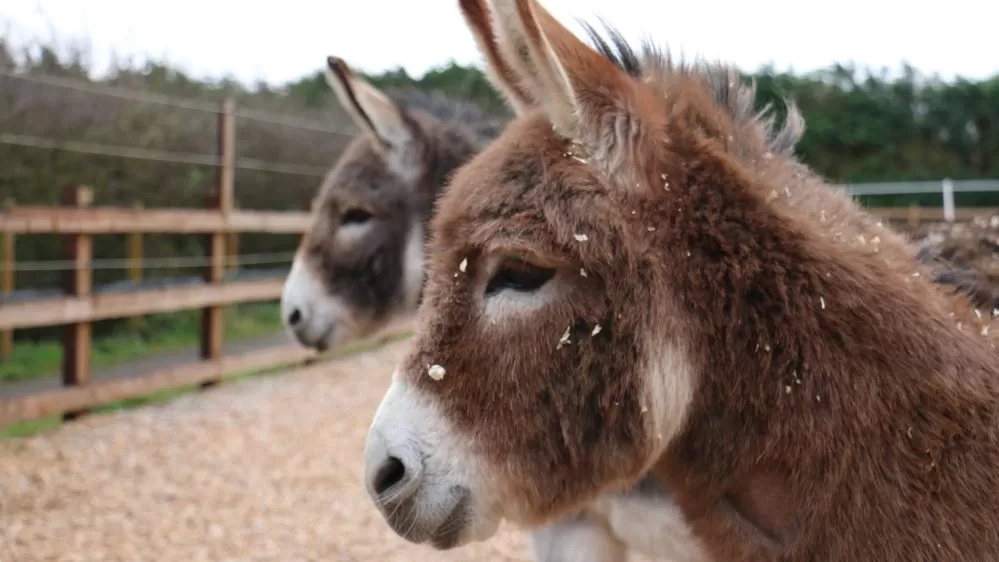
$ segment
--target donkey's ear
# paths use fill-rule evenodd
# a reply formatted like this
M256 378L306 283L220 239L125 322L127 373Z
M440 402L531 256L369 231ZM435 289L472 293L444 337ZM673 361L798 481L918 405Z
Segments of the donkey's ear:
M342 59L331 56L327 58L326 80L337 96L341 104L354 121L362 130L371 135L389 148L399 148L412 139L412 132L407 125L398 106L386 95L352 71Z
M596 139L609 111L619 111L626 99L634 93L635 83L627 74L605 57L584 43L558 21L535 0L491 0L496 18L498 50L519 79L517 83L544 108L560 134L583 141Z
M486 59L485 69L487 77L494 87L502 93L516 114L521 114L534 105L534 101L521 84L518 74L510 65L499 50L497 38L494 30L489 7L486 0L459 0L460 8L466 22L472 32L480 51Z

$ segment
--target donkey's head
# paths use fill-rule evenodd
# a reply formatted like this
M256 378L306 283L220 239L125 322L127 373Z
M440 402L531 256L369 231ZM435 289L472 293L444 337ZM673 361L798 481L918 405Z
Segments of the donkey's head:
M738 73L724 68L701 74L675 67L651 48L643 60L626 48L614 51L593 33L601 53L581 41L532 0L461 0L461 9L487 61L489 77L520 115L497 140L456 173L431 222L426 288L411 352L400 366L371 426L366 452L367 488L389 523L404 538L445 548L490 536L502 518L533 526L580 508L607 488L628 485L645 472L682 428L697 378L687 339L691 329L683 313L684 290L663 282L667 272L683 266L684 257L656 226L672 213L667 196L683 192L700 143L719 138L748 159L782 157L787 139L756 122L736 123L718 92L738 92Z
M430 96L410 93L407 99L394 100L357 75L339 58L329 57L326 78L344 108L363 133L351 142L325 179L313 204L313 223L303 237L282 297L282 315L287 327L303 345L324 349L370 335L397 317L416 310L423 282L423 253L425 224L437 193L452 171L478 151L479 138L471 126L479 117L474 108L464 104L449 107Z

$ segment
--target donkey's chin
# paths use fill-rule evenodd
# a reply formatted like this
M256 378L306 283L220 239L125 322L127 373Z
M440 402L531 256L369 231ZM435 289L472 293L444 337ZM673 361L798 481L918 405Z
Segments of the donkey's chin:
M334 321L313 322L306 326L298 326L294 328L289 328L288 331L295 340L304 347L323 352L343 346L355 339L343 325Z
M393 531L407 541L418 544L428 544L438 550L449 550L475 542L485 541L495 535L501 519L486 515L475 508L473 498L467 489L459 486L443 488L441 493L431 500L428 496L434 492L425 488L420 495L415 498L388 506L380 507L380 511Z
M332 350L342 347L350 343L354 339L337 325L331 325L316 338L312 342L309 346L320 352Z

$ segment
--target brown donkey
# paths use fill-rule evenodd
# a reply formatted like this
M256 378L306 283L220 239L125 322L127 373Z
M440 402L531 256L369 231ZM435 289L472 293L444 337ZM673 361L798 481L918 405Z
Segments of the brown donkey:
M640 58L628 48L591 50L531 0L496 0L496 35L486 6L470 0L462 5L489 63L492 79L523 113L498 139L457 173L434 215L418 335L373 421L366 453L368 488L391 525L406 538L446 548L490 536L502 517L531 527L574 512L606 491L626 487L650 470L673 494L697 548L716 560L992 560L999 556L999 477L994 413L999 389L991 341L953 317L960 303L934 287L927 268L882 249L882 240L854 240L780 197L814 178L782 152L781 134L758 139L759 123L734 111L718 94L729 91L718 68L676 66L651 47Z
M302 345L321 349L344 344L382 330L415 312L423 281L423 233L435 199L449 175L498 133L499 123L484 116L472 105L414 91L397 96L402 102L395 101L352 72L343 59L329 57L327 78L339 101L363 132L349 147L322 184L313 211L313 227L304 235L294 268L286 284L282 301L286 325ZM662 489L649 479L626 493L610 494L585 514L568 518L531 533L537 562L613 562L625 554L624 540L631 546L642 542L649 529L674 524L674 518L662 516ZM402 118L408 130L402 141L392 144L380 141ZM615 522L642 521L642 527L611 533Z
M530 540L537 562L610 562L625 559L628 548L651 555L666 548L671 549L670 562L698 559L675 535L686 533L667 492L651 477L646 477L627 491L606 493L580 513L530 532ZM352 294L366 294L370 298L350 300L351 310L371 320L366 329L375 332L415 310L416 300L400 299L395 290L407 288L406 275L423 268L422 254L407 244L405 229L381 238L387 244L352 253L354 261L351 273L338 275L332 261L316 261L317 278L338 279L339 294L330 293L335 284L312 283L313 292L297 296L306 298L306 304L318 301L319 316L312 319L316 323L331 322L337 319L322 317L324 299L347 298ZM391 169L383 153L355 149L347 152L336 167L340 173L332 175L321 188L314 232L305 236L314 243L335 245L339 241L329 213L333 202L352 199L356 194L382 190L399 193L398 175L384 172ZM830 228L842 230L847 222L853 225L849 231L878 243L878 235L884 235L883 250L903 243L895 234L886 233L843 193L818 186L796 184L795 193L781 193L788 204L801 206ZM459 128L458 139L474 138L479 145L494 137L496 122L484 119L475 108L440 97L408 92L403 96L407 108L419 107L427 120L439 119L442 123L418 129L424 136ZM347 78L341 82L333 82L335 92L344 97L338 98L350 115L359 116L350 99L358 99L355 90L373 88L351 72L335 73L331 70L346 63L335 58L328 78L338 81L341 74ZM373 260L367 254L380 249L388 254L381 259L408 259L408 267L393 268L395 279L381 279L382 285L371 286ZM416 151L428 159L418 165L419 170L443 168L435 177L446 178L461 159L435 160L435 155L452 151ZM976 270L947 262L941 265L941 283L964 285ZM418 209L428 193L436 193L440 185L423 185L402 190L403 209ZM753 90L740 85L736 94L728 98L733 114L746 114L753 106ZM801 133L800 122L792 112L791 126L783 132L784 145L788 152ZM932 241L924 246L926 262L936 261L938 244ZM438 135L428 142L448 147L448 135ZM356 122L365 135L374 132L363 119ZM413 219L421 228L429 217L419 213ZM375 225L371 231L385 230L392 221ZM355 336L346 332L340 342L350 341ZM361 244L372 239L371 235L356 239ZM367 110L378 118L378 107ZM995 306L982 303L989 311Z
M438 193L450 175L495 136L502 123L488 120L475 106L411 90L392 99L353 72L341 58L328 57L326 77L342 106L361 130L325 178L313 205L313 223L302 239L282 296L282 316L287 328L303 346L326 349L375 334L415 310L423 287L425 227Z

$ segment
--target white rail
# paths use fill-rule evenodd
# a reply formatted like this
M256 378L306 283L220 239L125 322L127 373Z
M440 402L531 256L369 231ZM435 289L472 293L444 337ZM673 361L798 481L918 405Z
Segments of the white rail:
M981 192L999 192L999 179L959 180L944 179L938 181L898 182L850 184L840 185L849 193L854 196L911 194L940 193L941 195L944 217L946 221L951 222L955 219L955 211L954 194L958 192L964 193Z

